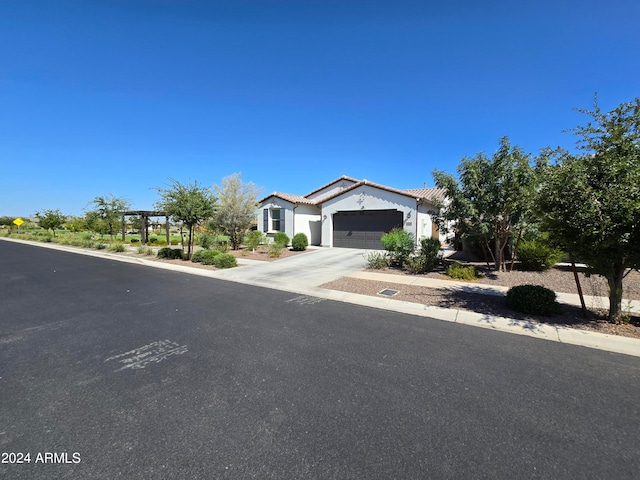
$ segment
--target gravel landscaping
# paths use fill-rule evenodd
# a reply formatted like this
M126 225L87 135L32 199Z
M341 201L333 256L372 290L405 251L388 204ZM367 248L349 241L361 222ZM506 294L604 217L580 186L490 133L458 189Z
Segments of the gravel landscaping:
M609 334L640 338L640 317L632 315L628 324L614 325L606 321L606 310L608 306L608 299L602 302L596 301L586 305L589 310L589 318L585 319L580 308L562 304L562 314L554 317L544 317L521 314L510 309L506 306L504 298L486 295L395 283L391 280L383 282L344 277L338 280L322 285L323 288L375 296L384 288L400 291L392 299L448 308L462 309L486 314L519 319L524 319L543 323L566 326ZM557 292L577 293L574 277L570 267L559 266L546 272L494 272L486 268L485 264L474 263L484 275L477 283L496 285L508 287L525 284L533 284L542 285ZM596 275L587 277L582 273L578 273L584 295L608 296L606 279ZM635 300L640 299L640 272L631 272L626 278L624 284L624 299ZM395 275L408 275L407 273L393 268L373 271ZM442 269L421 276L448 279Z

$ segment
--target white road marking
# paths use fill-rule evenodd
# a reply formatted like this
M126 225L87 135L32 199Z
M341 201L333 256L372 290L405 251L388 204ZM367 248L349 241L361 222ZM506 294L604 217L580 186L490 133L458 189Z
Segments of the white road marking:
M104 360L105 363L109 361L116 360L125 366L113 371L117 372L126 369L143 369L148 365L152 363L158 363L166 359L171 356L185 354L188 350L186 345L179 346L176 342L168 340L164 340L151 343L130 351L110 357Z

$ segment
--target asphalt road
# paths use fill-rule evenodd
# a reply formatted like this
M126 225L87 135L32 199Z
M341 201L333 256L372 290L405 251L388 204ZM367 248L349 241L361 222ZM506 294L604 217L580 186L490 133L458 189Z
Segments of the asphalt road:
M0 479L391 479L454 478L637 479L640 475L640 359L632 357L288 293L19 244L0 241ZM14 463L29 452L31 463Z

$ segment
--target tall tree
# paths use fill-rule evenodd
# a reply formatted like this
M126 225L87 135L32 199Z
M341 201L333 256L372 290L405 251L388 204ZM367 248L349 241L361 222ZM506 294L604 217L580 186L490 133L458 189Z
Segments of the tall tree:
M209 219L213 216L216 199L211 190L200 185L195 181L190 184L184 184L174 179L170 179L170 185L166 188L156 188L162 198L156 203L156 207L164 211L177 222L181 222L188 228L188 242L187 259L191 258L193 247L195 227Z
M39 220L39 226L47 230L52 230L54 238L56 235L56 229L59 229L66 221L66 216L61 213L59 209L53 210L48 209L41 212L37 212L35 215Z
M233 249L238 249L256 217L256 211L258 207L258 199L261 189L257 187L251 182L246 184L242 183L241 174L236 173L224 178L221 186L215 185L214 187L218 197L218 203L214 217L214 223L223 233L229 236Z
M115 231L119 228L122 222L124 212L129 209L130 204L126 199L110 195L96 197L89 204L86 210L86 218L88 226L97 233L109 233L112 241L114 236Z
M623 278L632 270L640 268L640 99L622 104L608 113L602 112L595 97L593 111L575 109L593 118L584 126L579 126L572 130L578 137L578 148L584 151L584 155L571 155L565 151L547 152L540 160L544 172L542 185L537 199L543 227L549 232L551 239L576 258L588 264L594 272L606 277L609 288L609 321L617 323L622 319Z
M504 251L510 239L517 237L528 224L536 181L535 172L531 165L530 156L517 147L511 147L507 137L502 137L498 151L490 158L479 152L474 158L463 158L458 168L459 181L452 175L435 169L433 175L437 187L446 189L446 200L438 203L439 211L435 219L439 227L446 232L452 230L461 237L477 237L491 255L496 270L504 270Z

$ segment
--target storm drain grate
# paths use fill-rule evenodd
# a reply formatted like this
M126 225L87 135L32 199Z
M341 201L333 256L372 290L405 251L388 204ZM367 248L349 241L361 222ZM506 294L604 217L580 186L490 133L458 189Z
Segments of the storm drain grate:
M398 290L388 289L384 289L377 293L380 295L389 296L393 296L399 293L399 291Z

